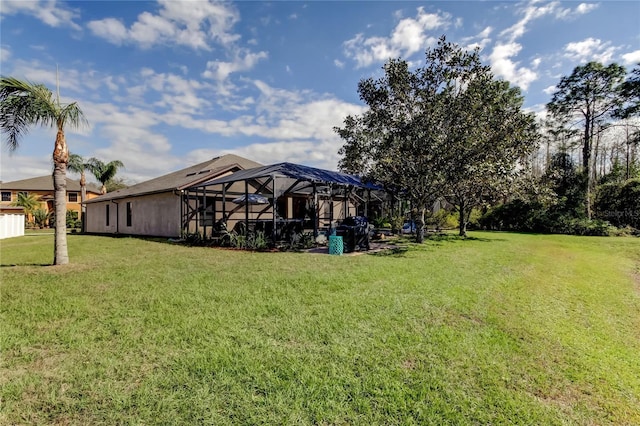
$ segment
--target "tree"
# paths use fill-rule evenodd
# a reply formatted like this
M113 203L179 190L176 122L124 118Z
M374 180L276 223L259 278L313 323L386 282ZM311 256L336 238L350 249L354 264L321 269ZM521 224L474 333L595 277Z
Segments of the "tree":
M631 159L632 155L640 144L640 132L637 125L634 128L633 132L629 134L629 119L637 117L640 117L640 63L638 66L631 71L630 76L621 86L621 95L623 102L621 106L615 111L614 116L625 120L626 136L626 176L628 180L631 177L633 168L638 166ZM634 145L634 149L632 152L632 145Z
M115 191L119 189L127 188L130 185L125 179L117 177L114 177L107 181L105 185L106 185L106 188L107 192L111 192Z
M40 202L35 194L30 194L26 192L18 192L16 200L11 203L12 206L18 206L23 208L27 216L28 217L32 216L35 210L40 206Z
M426 51L426 64L411 72L405 60L391 60L384 66L385 76L377 80L369 78L361 81L358 86L359 97L370 107L362 116L345 118L344 127L334 129L346 141L340 152L344 156L339 165L345 171L362 174L380 182L407 198L419 209L417 240L421 241L424 213L429 203L443 195L460 212L460 234L465 235L468 218L472 208L491 196L515 174L517 160L525 158L536 145L537 133L533 115L521 112L522 100L518 89L510 87L507 82L494 80L489 67L481 64L478 50L469 52L442 37L435 48Z
M614 116L621 118L626 118L640 116L640 63L638 66L631 71L630 76L621 86L621 95L623 102L615 112Z
M80 174L81 200L81 216L82 230L84 233L85 227L85 220L86 208L85 204L86 198L86 181L85 170L91 170L92 164L79 155L77 154L70 153L69 157L68 168L69 171Z
M593 174L592 159L594 138L597 129L603 125L619 107L621 102L620 91L620 86L624 79L626 73L625 68L615 63L605 66L597 62L590 62L585 65L576 67L571 75L562 77L550 102L546 107L554 116L575 118L582 126L582 164L585 177L585 207L589 220L591 217L591 195L593 187Z
M536 148L539 137L534 115L522 111L523 99L518 88L510 86L509 82L495 80L489 68L481 65L477 55L465 54L465 65L456 77L457 82L455 90L451 92L447 108L446 139L446 150L442 151L443 174L448 186L444 198L458 210L460 226L459 234L465 237L467 224L473 208L490 205L508 194L518 176L526 170L527 159Z
M59 96L54 97L51 91L45 86L24 81L11 77L0 77L0 127L5 135L7 144L10 150L15 150L18 146L21 138L29 129L33 125L41 125L56 128L57 132L52 156L54 165L53 171L55 212L66 212L66 171L69 154L64 131L65 126L78 127L86 122L83 113L76 102L61 104ZM65 215L56 213L55 225L54 264L59 265L69 263L67 245Z
M541 179L541 183L555 193L552 204L547 206L549 211L573 218L584 218L586 213L584 203L584 182L586 178L584 172L580 172L569 154L562 152L558 152L553 155L545 174Z
M333 129L346 141L340 152L343 156L339 165L342 170L362 175L371 180L382 183L389 192L407 198L417 211L416 228L417 241L422 242L426 208L436 200L438 193L438 180L435 154L438 141L436 135L427 130L440 124L435 89L443 80L426 85L421 80L420 73L411 73L405 60L391 60L384 66L385 76L377 80L370 78L361 81L358 86L360 97L369 107L368 111L359 117L348 116L344 122L345 127Z
M88 162L89 166L88 169L93 173L96 178L102 185L101 191L103 194L107 192L106 183L112 179L113 179L118 169L124 167L124 165L121 161L117 160L112 161L108 163L105 163L95 158L91 158Z

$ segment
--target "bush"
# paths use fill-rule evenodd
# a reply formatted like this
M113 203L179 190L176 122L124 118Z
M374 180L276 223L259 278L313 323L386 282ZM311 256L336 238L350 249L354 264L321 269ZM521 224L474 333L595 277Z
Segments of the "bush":
M48 225L48 217L49 217L48 213L45 209L41 208L39 208L34 210L32 214L35 226L38 227L42 228Z
M73 210L67 210L66 213L66 224L67 228L72 229L77 228L81 228L81 222L78 217L78 212Z
M516 231L546 233L578 235L601 236L618 235L618 230L607 221L596 219L589 220L585 218L572 216L571 214L552 208L545 209L541 204L534 202L527 202L519 199L494 207L479 219L479 224L483 229L494 230Z
M602 185L598 188L594 205L595 216L601 219L606 220L617 226L622 227L628 226L640 229L640 179L630 179L621 183L610 183Z
M450 211L445 209L441 209L436 212L430 215L425 219L426 225L438 230L443 229L450 229L457 228L459 225L457 214L455 211Z

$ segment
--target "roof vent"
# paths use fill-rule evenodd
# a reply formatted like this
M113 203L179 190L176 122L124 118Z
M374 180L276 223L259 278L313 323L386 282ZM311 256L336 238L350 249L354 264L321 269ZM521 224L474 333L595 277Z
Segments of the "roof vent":
M212 170L204 170L202 171L201 171L197 174L201 174L210 172Z
M189 173L185 176L192 176L196 174L195 172L191 172L193 173Z

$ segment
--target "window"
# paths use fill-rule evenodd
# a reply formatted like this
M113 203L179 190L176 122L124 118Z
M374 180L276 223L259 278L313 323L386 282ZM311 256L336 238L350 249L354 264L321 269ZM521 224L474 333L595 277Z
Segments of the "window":
M11 200L11 192L9 191L2 191L1 194L1 201L6 201L10 202Z
M68 201L71 202L78 202L78 194L76 193L68 193Z
M126 226L130 227L131 225L132 227L132 207L131 202L127 202L126 205Z
M106 204L106 210L105 208L106 218L106 225L107 227L110 226L110 205L108 204Z

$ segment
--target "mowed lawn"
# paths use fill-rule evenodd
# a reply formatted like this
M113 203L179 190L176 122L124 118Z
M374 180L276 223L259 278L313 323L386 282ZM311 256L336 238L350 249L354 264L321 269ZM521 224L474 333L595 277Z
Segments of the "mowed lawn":
M53 235L28 236L1 241L1 391L0 424L319 424L323 425L434 424L640 424L640 240L636 238L604 238L473 232L470 239L443 238L391 255L334 256L300 253L259 253L181 246L139 239L68 235L71 264L63 267L44 266L52 261Z

